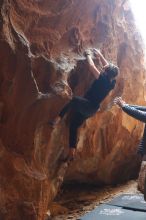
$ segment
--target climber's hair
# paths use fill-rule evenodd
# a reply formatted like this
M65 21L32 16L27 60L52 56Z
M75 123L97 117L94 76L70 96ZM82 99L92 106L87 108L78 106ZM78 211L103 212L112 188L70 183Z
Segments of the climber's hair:
M108 78L113 78L117 77L117 76L119 73L119 68L115 65L111 63L110 62L108 66L104 68L103 74L108 76Z

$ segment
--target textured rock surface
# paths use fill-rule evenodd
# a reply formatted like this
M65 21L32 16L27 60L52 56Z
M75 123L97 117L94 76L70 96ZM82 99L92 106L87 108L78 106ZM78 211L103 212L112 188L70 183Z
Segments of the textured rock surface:
M111 105L114 96L121 95L128 102L140 104L144 103L144 90L145 70L143 64L143 53L141 39L135 28L132 14L125 0L90 0L54 0L29 0L1 0L0 31L0 178L0 219L9 220L27 219L36 220L44 220L48 206L55 196L66 172L67 165L60 162L64 149L67 149L68 122L64 121L57 128L53 129L48 125L48 121L54 119L62 107L71 97L71 88L74 94L82 95L93 79L88 71L82 53L85 48L92 47L99 47L107 58L118 64L121 72L116 89L105 101L97 114L86 122L80 130L79 136L77 160L69 168L65 180L70 180L99 183L110 183L119 182L133 177L138 169L138 161L135 153L137 144L141 135L142 125ZM48 93L48 98L43 100L37 100L37 91L33 76L35 78L41 92Z
M146 176L146 161L142 161L141 166L141 167L138 180L138 187L140 190L141 191L144 193L144 183Z

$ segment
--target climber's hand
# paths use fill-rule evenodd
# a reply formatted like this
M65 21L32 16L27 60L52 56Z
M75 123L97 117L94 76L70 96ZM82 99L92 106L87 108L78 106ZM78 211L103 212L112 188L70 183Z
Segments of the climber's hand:
M94 47L93 52L96 58L101 58L102 56L101 52L99 51L101 50L99 50L95 48Z
M90 56L91 56L91 51L88 49L84 51L84 55L85 57Z

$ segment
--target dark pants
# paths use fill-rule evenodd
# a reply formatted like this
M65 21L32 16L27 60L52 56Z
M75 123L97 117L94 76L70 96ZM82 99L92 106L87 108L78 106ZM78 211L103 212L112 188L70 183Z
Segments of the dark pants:
M61 111L59 115L62 118L69 110L73 110L73 112L70 123L69 132L69 147L71 148L75 148L77 143L77 129L82 125L85 120L93 115L98 110L99 106L99 105L94 106L89 100L82 97L74 97Z

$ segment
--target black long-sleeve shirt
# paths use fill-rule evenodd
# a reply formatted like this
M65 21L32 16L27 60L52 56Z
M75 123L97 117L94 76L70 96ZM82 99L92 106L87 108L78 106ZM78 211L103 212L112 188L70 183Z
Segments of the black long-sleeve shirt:
M136 119L145 123L146 123L146 111L146 107L145 106L129 105L127 104L122 107L122 108L124 112ZM145 125L143 136L139 145L138 152L138 154L139 152L142 156L146 154L146 124Z
M100 104L109 93L113 88L114 90L114 88L116 84L116 80L114 80L110 81L107 76L103 73L101 74L100 74L99 78L94 80L93 82L85 94L84 97L85 98L91 101L93 105L97 106L98 108Z
M135 105L137 106L125 104L122 108L124 112L125 112L129 115L136 119L145 123L146 123L146 107L142 106L139 106Z
M134 105L128 105L142 111L146 111L146 106L142 106Z

